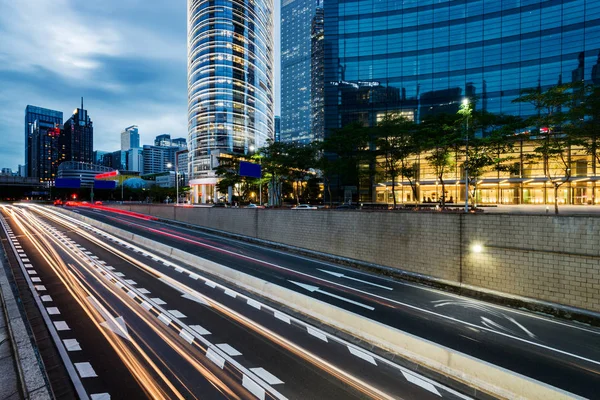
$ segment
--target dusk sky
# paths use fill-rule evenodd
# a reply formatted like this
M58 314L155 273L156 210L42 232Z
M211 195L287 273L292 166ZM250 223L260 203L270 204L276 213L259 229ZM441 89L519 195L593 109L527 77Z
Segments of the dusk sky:
M187 87L186 0L110 0L96 1L52 0L0 0L0 135L0 166L16 169L19 164L24 164L24 111L27 104L63 111L65 121L79 105L81 96L94 124L94 150L114 151L120 148L120 133L126 126L139 125L141 144L150 144L157 134L169 133L174 137L187 137ZM275 111L279 114L279 37L276 33L275 92L276 98ZM275 0L275 31L279 33L279 0Z

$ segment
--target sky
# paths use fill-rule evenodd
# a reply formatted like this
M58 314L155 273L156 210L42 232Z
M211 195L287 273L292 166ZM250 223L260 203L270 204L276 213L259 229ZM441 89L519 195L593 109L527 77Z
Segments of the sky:
M84 98L84 104L94 124L94 150L114 151L120 149L120 131L131 125L139 125L141 144L151 144L156 135L168 133L175 137L187 137L187 43L186 0L104 0L100 1L48 0L0 0L0 149L0 167L9 167L16 171L18 164L24 164L24 110L28 104L63 111L65 122ZM279 33L275 37L275 111L279 114ZM275 0L275 32L279 32L279 0Z

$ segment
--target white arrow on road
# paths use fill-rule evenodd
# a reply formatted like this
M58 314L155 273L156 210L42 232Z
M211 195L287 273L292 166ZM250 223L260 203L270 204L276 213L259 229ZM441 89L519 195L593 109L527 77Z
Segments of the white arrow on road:
M320 289L319 287L288 280L292 283L301 287L306 290L310 291L311 293L314 292L320 293L350 303L364 308L372 311L375 308L349 299L328 292Z
M344 275L345 274L330 271L321 269L318 269L318 270L331 275L335 276L339 278L343 278L363 283L377 287L388 290L393 290L393 288L388 287L377 284L359 279L352 277Z
M132 340L129 334L124 320L122 316L114 317L103 307L95 297L89 296L87 299L94 307L103 317L106 320L99 325L110 330L114 333L128 340Z

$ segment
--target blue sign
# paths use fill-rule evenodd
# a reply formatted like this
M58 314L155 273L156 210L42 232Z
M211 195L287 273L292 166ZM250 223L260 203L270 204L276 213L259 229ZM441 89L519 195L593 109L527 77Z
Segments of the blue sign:
M239 175L242 176L260 179L261 177L261 166L262 165L253 163L242 161L240 162Z
M115 189L116 187L116 181L111 181L95 180L94 183L94 189Z
M58 178L55 181L55 187L58 188L78 189L81 187L81 183L80 179Z

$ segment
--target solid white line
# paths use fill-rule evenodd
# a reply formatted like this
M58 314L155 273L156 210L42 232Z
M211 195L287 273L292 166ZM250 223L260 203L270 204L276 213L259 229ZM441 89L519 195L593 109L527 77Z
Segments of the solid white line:
M250 368L250 370L270 385L283 384L284 382L260 366L259 368Z
M233 357L234 356L238 356L243 354L228 344L226 343L222 343L224 344L217 344L216 347L217 347L223 351L228 355Z
M86 378L97 377L97 375L89 362L84 362L80 363L76 363L74 364L81 378Z
M440 397L442 397L441 395L435 387L435 386L430 383L423 380L411 374L404 371L402 371L403 376L410 382Z
M245 375L243 375L242 384L249 391L257 397L258 399L263 400L265 399L265 390L255 382L251 379Z

